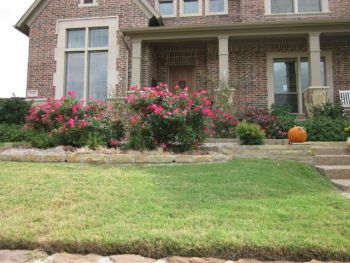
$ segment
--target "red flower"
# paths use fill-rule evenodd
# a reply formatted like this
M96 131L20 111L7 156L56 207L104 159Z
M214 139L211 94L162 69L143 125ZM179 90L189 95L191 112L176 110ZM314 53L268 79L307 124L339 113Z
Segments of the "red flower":
M77 92L73 90L69 90L71 91L68 91L68 95L70 96L74 96L78 93Z

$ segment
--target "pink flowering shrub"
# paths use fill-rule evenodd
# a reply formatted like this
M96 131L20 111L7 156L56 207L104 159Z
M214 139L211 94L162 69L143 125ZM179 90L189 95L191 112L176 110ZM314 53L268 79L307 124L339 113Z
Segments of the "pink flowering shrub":
M209 126L209 119L214 116L211 107L211 102L207 97L207 91L198 91L189 96L186 89L182 90L178 89L179 92L175 94L168 91L166 84L153 88L146 87L141 89L132 86L133 93L125 98L130 114L129 120L130 124L129 144L130 148L139 150L146 149L154 149L158 147L180 151L192 150L193 146L201 142L208 136Z
M41 141L46 134L48 136L47 141L42 147L46 148L45 145L48 147L58 145L68 145L78 147L87 146L94 149L98 146L109 146L113 147L117 146L116 141L118 141L125 135L124 126L120 119L118 114L113 107L102 102L91 100L87 103L84 100L78 101L75 97L74 91L70 91L68 97L63 97L58 100L50 99L44 104L37 106L31 108L26 120L25 127L32 132L34 139L38 133Z
M239 112L237 113L237 117L239 121L245 121L259 125L266 135L267 139L283 139L287 138L288 130L281 117L267 109L254 107L244 107L246 108L241 108Z
M238 124L238 122L234 116L223 111L219 109L214 109L213 112L213 134L212 136L218 138L234 138L235 136L235 129Z

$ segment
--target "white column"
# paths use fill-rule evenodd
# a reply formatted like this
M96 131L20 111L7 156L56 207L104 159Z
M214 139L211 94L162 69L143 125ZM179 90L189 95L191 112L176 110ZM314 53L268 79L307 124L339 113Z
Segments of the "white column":
M220 82L226 84L228 83L229 77L229 36L227 35L221 35L223 36L218 36L219 44L219 72Z
M319 87L322 85L321 76L321 59L320 38L320 33L310 33L309 36L309 65L310 85L312 87Z
M136 39L132 41L132 79L131 84L136 86L141 87L141 72L142 72L141 68L142 62L141 64L142 54L142 40Z

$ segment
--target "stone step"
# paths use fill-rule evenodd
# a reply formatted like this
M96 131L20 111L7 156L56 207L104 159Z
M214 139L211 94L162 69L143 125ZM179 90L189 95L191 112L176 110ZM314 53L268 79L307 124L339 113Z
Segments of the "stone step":
M314 157L314 161L316 166L321 165L350 165L350 155L318 155Z
M342 191L346 192L350 192L350 179L333 179L335 180L331 180L334 185Z
M321 165L315 167L323 174L328 177L332 179L350 179L350 165Z
M328 147L324 148L317 148L313 149L315 153L315 155L350 155L350 148L348 147Z

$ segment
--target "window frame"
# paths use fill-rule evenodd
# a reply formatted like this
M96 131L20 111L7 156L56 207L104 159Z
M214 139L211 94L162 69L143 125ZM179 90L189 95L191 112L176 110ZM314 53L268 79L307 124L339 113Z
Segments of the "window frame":
M58 35L57 44L55 51L56 71L53 77L53 85L55 88L55 98L58 99L66 95L66 62L67 52L81 52L82 48L68 48L68 30L81 29L89 30L95 28L108 28L108 48L88 48L89 52L106 50L108 53L107 87L107 99L111 98L115 92L116 87L119 82L119 74L116 61L119 56L119 47L117 41L117 33L119 29L118 24L118 17L102 17L100 18L63 19L58 21L56 34ZM88 93L88 85L86 85L88 78L88 62L85 57L84 66L84 99L88 99L87 95ZM85 47L89 46L88 32L85 36Z
M198 4L198 12L196 13L186 13L184 12L185 0L180 0L180 15L181 17L196 16L202 16L203 4L202 0L197 0Z
M91 30L96 29L108 29L108 33L110 28L106 27L83 27L79 28L70 28L66 29L66 37L65 60L65 65L64 88L64 93L66 97L68 92L67 87L67 67L68 55L74 53L84 53L84 69L83 67L84 75L83 94L83 98L87 100L91 95L89 94L90 86L90 54L94 52L109 52L109 42L110 40L108 35L108 45L104 47L90 47L91 39L90 40ZM85 36L84 47L73 48L69 48L68 45L69 40L68 35L70 30L85 30ZM108 89L107 92L108 94Z
M303 105L302 94L301 71L301 62L303 58L309 58L308 52L272 52L267 54L267 69L268 91L268 102L269 106L273 105L275 102L274 72L274 59L296 59L297 63L296 73L297 81L298 110L297 114L304 114ZM333 72L332 51L321 51L321 58L325 58L325 65L326 69L325 74L326 84L329 89L329 97L331 102L335 101L334 100L333 77Z
M98 6L98 0L93 0L93 3L85 3L84 0L80 0L80 2L78 6L81 7L91 7Z
M155 2L156 6L156 10L160 13L163 18L166 18L177 17L177 0L172 0L173 4L173 14L166 15L162 15L160 12L160 2L162 2L162 0L156 0Z
M265 15L277 16L284 15L315 15L320 14L329 13L329 0L320 0L321 10L322 11L299 12L299 1L303 1L301 0L293 0L293 12L291 13L272 13L272 7L271 0L265 0Z
M205 7L206 11L206 15L210 16L211 15L228 15L228 0L223 0L224 2L224 11L220 12L211 12L210 9L210 0L204 0L206 1L206 5Z

